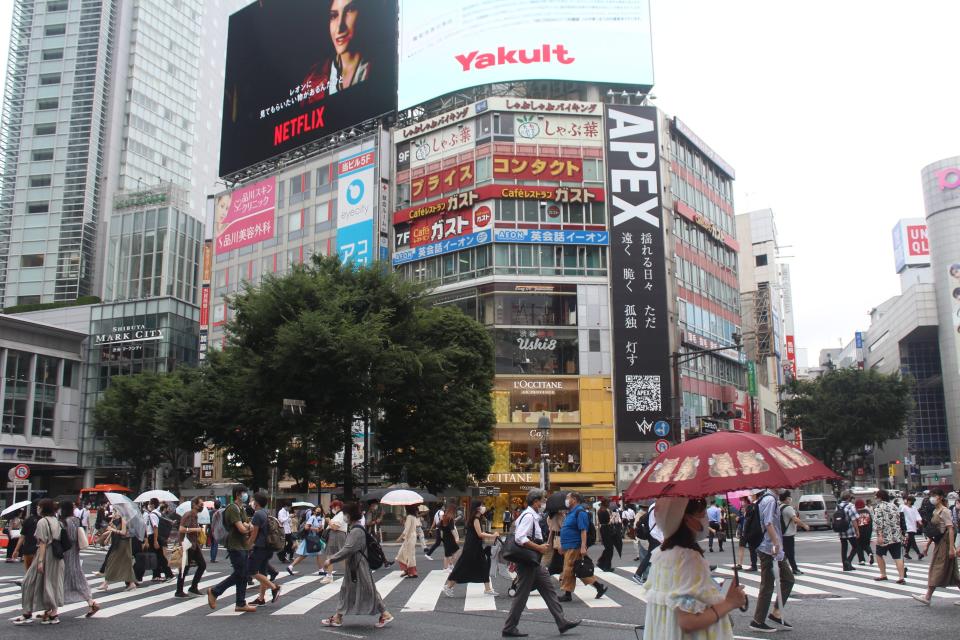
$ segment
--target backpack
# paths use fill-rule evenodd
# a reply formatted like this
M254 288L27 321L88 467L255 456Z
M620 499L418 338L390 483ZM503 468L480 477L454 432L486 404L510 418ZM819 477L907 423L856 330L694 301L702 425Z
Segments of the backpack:
M211 523L211 531L215 541L219 544L225 544L228 536L229 532L224 523L224 517L225 509L222 508L214 513Z
M918 510L919 514L924 525L924 531L929 523L933 518L934 508L928 498L924 498Z
M588 548L596 544L597 540L597 530L592 517L588 514L589 523L587 533L586 540L586 544Z
M393 563L388 561L378 540L364 527L355 526L364 532L366 543L365 551L361 551L361 555L366 559L371 571L375 571L381 567L388 566Z
M285 546L285 537L283 528L278 519L272 516L268 516L266 544L267 548L276 551L281 551Z
M60 523L61 531L59 538L55 538L52 542L51 547L52 552L55 558L59 559L63 559L66 552L72 548L72 543L69 537L66 523Z
M757 503L748 505L745 510L746 511L743 529L743 537L749 547L756 548L763 542L765 531L761 521L760 505L766 498L775 499L772 495L764 494Z
M641 540L649 541L651 537L650 528L650 518L651 512L649 509L638 521L635 528L636 537Z
M158 523L157 527L158 531L158 543L162 546L166 545L173 528L173 522L169 519L159 514L158 515Z
M850 528L850 523L849 518L846 512L846 502L842 502L837 504L837 507L831 519L832 525L832 530L837 533L844 534L848 532Z

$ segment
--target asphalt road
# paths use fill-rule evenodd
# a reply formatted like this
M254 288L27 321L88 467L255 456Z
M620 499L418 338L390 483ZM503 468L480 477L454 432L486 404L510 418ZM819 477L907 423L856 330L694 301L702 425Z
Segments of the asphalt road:
M71 640L126 638L205 638L278 637L284 640L333 636L362 640L368 637L417 638L421 640L460 638L497 638L511 600L507 594L509 578L495 578L496 599L482 594L482 585L457 586L455 599L440 595L440 586L445 579L439 559L431 561L421 556L418 561L419 580L400 580L393 568L376 572L386 605L397 618L387 629L374 629L374 617L347 617L341 629L322 628L320 620L334 612L337 587L321 587L318 576L306 573L314 565L302 562L295 577L281 573L285 592L277 603L250 614L234 615L232 592L225 593L216 612L208 610L204 597L185 601L172 598L174 582L154 586L148 582L131 594L114 585L109 592L94 592L103 609L95 618L84 619L85 604L68 605L56 634L69 634ZM842 574L839 564L839 542L831 532L809 532L797 536L797 557L804 572L787 610L787 620L795 626L789 636L798 639L866 638L903 639L956 637L960 612L960 590L940 591L929 609L911 599L909 595L923 592L926 582L926 562L909 561L908 586L873 582L877 569L867 564L854 573ZM564 637L618 640L641 639L644 608L638 589L629 579L633 571L634 548L628 542L613 574L600 573L600 579L611 586L607 597L594 601L592 589L580 587L574 602L566 606L570 616L582 618L584 624ZM19 589L12 583L22 572L22 565L0 563L0 618L15 617L19 609ZM532 598L521 622L521 629L534 637L558 637L556 627L538 599ZM0 637L25 638L54 633L53 629L36 624L16 628L4 620L0 625ZM733 617L737 638L764 636L747 629L751 614L735 612ZM213 584L230 571L225 557L210 566L202 584ZM728 546L724 552L706 553L711 563L718 565L717 578L723 578L731 563ZM84 571L92 574L102 561L102 552L88 549L83 557ZM742 580L753 596L760 577L746 572ZM387 544L387 555L392 558L397 548ZM593 547L591 554L596 558L601 548Z

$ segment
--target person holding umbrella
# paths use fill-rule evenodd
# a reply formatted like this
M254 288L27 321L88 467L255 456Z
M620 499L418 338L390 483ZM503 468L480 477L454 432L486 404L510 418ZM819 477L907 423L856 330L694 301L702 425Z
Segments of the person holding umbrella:
M644 629L644 640L680 640L696 632L706 632L701 637L717 640L730 640L734 638L732 625L728 613L746 605L746 595L742 586L735 584L724 595L713 580L700 543L710 532L704 499L664 498L657 501L658 522L665 539L651 564L649 578L645 585L647 601Z

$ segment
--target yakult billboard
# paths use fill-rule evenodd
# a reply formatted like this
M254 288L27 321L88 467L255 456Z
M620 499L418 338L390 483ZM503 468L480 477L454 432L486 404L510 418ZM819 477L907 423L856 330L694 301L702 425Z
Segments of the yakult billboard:
M400 50L398 108L405 109L437 96L465 88L490 83L529 80L563 80L653 86L649 0L543 0L525 3L508 0L400 0Z

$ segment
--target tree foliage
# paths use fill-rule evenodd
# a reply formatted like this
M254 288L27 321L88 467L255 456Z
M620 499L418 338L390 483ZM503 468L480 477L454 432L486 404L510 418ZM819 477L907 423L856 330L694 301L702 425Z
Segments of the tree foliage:
M839 468L854 454L862 453L866 445L879 447L889 440L901 437L912 402L911 380L895 375L887 375L871 370L840 369L831 371L814 380L795 380L784 388L788 397L780 403L786 427L803 429L804 447L824 461Z
M469 474L486 474L492 459L488 444L494 421L490 397L493 374L493 345L484 327L455 310L428 306L424 291L377 265L363 268L342 265L336 257L315 257L310 265L299 265L282 277L269 276L257 287L247 286L230 301L235 316L228 326L229 346L209 361L211 391L219 395L218 411L208 417L210 439L234 452L253 472L255 485L263 481L276 450L279 472L289 471L305 483L314 469L320 478L343 483L346 495L353 493L352 424L357 417L372 418L377 445L387 454L384 468L391 477L436 488L465 485ZM281 416L284 398L302 400L307 404L304 416ZM292 450L290 442L300 443L302 450ZM345 451L342 461L334 462Z

